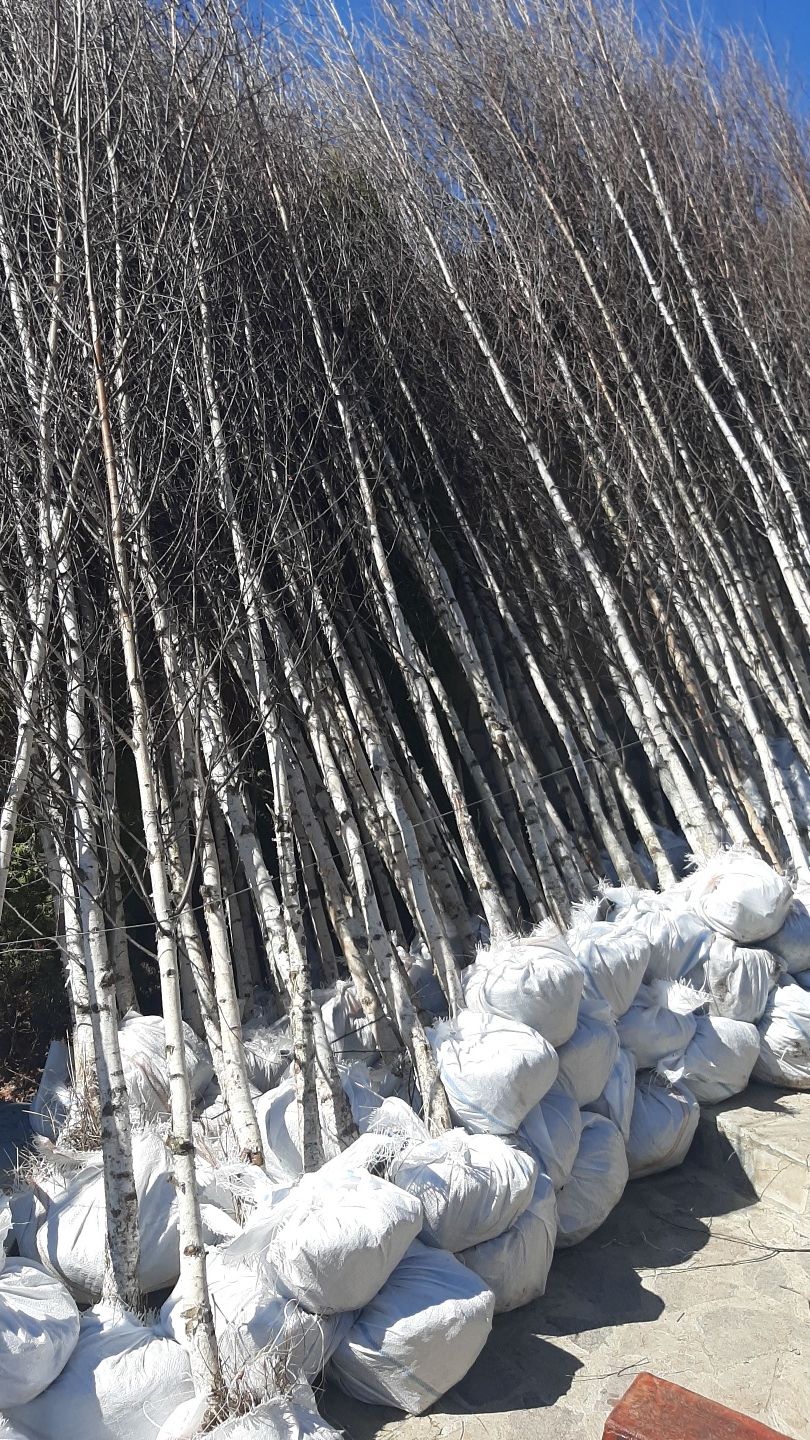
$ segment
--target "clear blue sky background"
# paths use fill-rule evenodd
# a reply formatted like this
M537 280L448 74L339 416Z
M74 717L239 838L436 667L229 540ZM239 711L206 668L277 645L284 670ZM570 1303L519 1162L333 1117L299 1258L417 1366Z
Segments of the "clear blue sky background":
M758 45L769 40L781 68L788 71L797 91L802 92L805 106L810 94L810 0L668 0L668 8L675 16L692 14L701 22L708 34L728 26L744 29ZM340 9L360 20L366 19L371 7L371 0L338 0ZM654 21L660 12L661 0L636 0L639 15ZM269 14L277 7L276 0L252 0Z
M810 86L810 0L691 0L691 12L703 25L708 32L730 26L744 30L758 43L770 41L781 69L787 68L794 81L806 91ZM675 13L689 14L688 0L670 0L670 9ZM639 7L654 13L656 8L654 0L641 0Z

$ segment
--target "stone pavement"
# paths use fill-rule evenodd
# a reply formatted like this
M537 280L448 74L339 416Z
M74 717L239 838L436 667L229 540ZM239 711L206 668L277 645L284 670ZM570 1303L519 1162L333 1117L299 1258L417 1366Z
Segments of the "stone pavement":
M720 1105L702 1108L700 1127L691 1156L705 1168L730 1183L771 1203L779 1204L810 1222L810 1093L776 1089L767 1085L751 1084L744 1093Z
M750 1415L798 1440L810 1440L810 1221L758 1197L739 1170L737 1190L689 1161L680 1171L631 1183L622 1201L603 1228L581 1246L556 1254L545 1297L536 1304L498 1318L484 1353L464 1380L425 1417L409 1418L391 1410L357 1404L329 1385L321 1400L322 1413L355 1440L509 1440L599 1440L608 1413L638 1371L648 1370Z

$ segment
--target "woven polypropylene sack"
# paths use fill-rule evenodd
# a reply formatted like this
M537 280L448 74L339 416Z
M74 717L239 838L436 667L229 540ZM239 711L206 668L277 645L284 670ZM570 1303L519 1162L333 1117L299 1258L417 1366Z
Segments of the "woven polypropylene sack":
M791 883L757 855L741 850L720 851L698 873L690 892L690 905L713 929L742 945L755 945L775 935L787 920L793 898Z
M419 1200L425 1213L421 1237L425 1243L456 1252L489 1240L503 1231L515 1221L531 1200L537 1175L537 1163L528 1155L507 1145L500 1137L491 1135L468 1135L465 1131L453 1130L404 1150L390 1165L390 1179Z
M568 1248L584 1240L603 1224L623 1194L629 1175L624 1141L617 1127L607 1117L587 1113L583 1118L583 1127L579 1150L569 1180L557 1194L557 1248Z
M354 1317L316 1316L280 1293L271 1269L262 1262L261 1255L235 1260L227 1244L207 1255L207 1277L218 1349L224 1378L229 1385L239 1378L255 1392L278 1382L279 1375L302 1375L313 1381L321 1374L335 1346ZM161 1327L166 1335L182 1344L184 1337L183 1294L179 1284L161 1308Z
M578 1009L585 977L564 937L560 935L545 935L541 932L535 937L506 939L479 953L476 963L463 972L465 999L468 1007L481 1013L497 1015L529 1025L556 1047L568 1041L576 1026Z
M584 975L584 995L589 999L606 1002L614 1019L625 1013L635 998L647 969L650 956L650 942L642 927L635 924L632 915L629 919L621 917L615 922L596 922L575 933L571 943Z
M637 1178L676 1167L685 1159L697 1128L700 1112L698 1103L685 1085L669 1083L652 1071L637 1076L636 1090L629 1135L626 1146L630 1177Z
M810 1089L810 993L795 982L782 981L770 998L764 1015L759 1024L760 1052L753 1070L754 1078L766 1083L801 1090Z
M542 1036L528 1026L501 1018L462 1010L452 1021L440 1022L427 1032L452 1113L457 1123L470 1131L509 1135L517 1129L528 1112L547 1092L557 1077L558 1061L556 1052Z
M601 1094L586 1107L587 1111L603 1115L612 1120L626 1142L629 1134L634 1101L636 1068L633 1056L620 1046L616 1060Z
M26 1405L9 1409L10 1418L35 1440L155 1440L161 1426L178 1404L193 1395L189 1356L182 1347L126 1315L117 1315L110 1309L99 1307L82 1315L78 1343L57 1379L40 1395Z
M495 1298L474 1272L449 1253L415 1242L375 1299L367 1305L333 1355L331 1372L344 1391L365 1403L391 1405L412 1414L421 1414L463 1378L482 1350L491 1330Z
M582 1113L575 1097L557 1083L536 1107L532 1109L517 1132L517 1141L537 1162L541 1171L550 1176L555 1190L559 1190L569 1178L578 1151L582 1129Z
M64 1285L40 1267L24 1260L8 1259L0 1273L0 1402L5 1406L18 1406L32 1400L53 1382L64 1367L79 1339L80 1318L77 1306Z
M361 1169L351 1170L331 1166L328 1170L305 1176L283 1201L265 1215L257 1215L228 1252L234 1257L259 1255L274 1276L279 1291L314 1313L325 1315L358 1309L365 1305L383 1285L423 1226L423 1213L420 1201L396 1186Z
M659 1063L658 1069L672 1083L684 1082L700 1104L716 1104L741 1092L747 1085L760 1050L760 1037L756 1025L727 1018L706 1015L698 1017L694 1037L682 1056L666 1057Z
M695 1033L696 1025L695 1011L703 1004L702 997L692 991L685 996L693 1009L671 1008L671 982L655 981L642 987L633 1005L616 1023L621 1045L632 1054L639 1070L654 1068L663 1057L685 1051ZM688 988L680 986L681 994Z
M617 1029L606 1006L584 1001L580 1009L578 1024L573 1036L558 1052L560 1084L576 1098L578 1105L583 1106L597 1099L603 1090L618 1055L619 1041Z
M522 1213L501 1235L459 1253L458 1258L472 1269L494 1294L496 1313L512 1310L542 1297L553 1258L557 1231L557 1212L555 1192L549 1176L540 1174L537 1179L530 1203Z
M783 962L766 949L741 946L723 936L717 936L706 961L694 973L694 984L704 990L708 998L708 1013L756 1024L764 1014L770 994L783 971Z

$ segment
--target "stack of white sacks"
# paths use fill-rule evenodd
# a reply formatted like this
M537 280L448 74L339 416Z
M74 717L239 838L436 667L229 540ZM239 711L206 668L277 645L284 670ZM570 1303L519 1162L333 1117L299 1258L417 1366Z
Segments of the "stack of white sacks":
M331 1438L308 1387L325 1373L359 1400L420 1414L463 1377L485 1344L495 1314L542 1297L555 1250L577 1244L602 1225L629 1181L682 1163L695 1133L700 1105L734 1096L753 1076L776 1084L810 1088L810 916L803 897L763 862L740 851L724 852L669 893L607 889L565 937L548 929L491 945L463 973L466 1008L451 1020L438 1018L442 997L425 956L413 959L413 988L435 1019L428 1033L456 1128L433 1139L420 1118L421 1101L382 1066L350 984L319 998L360 1137L316 1174L304 1176L286 1029L257 1020L246 1027L250 1074L266 1148L265 1171L239 1163L201 1042L188 1032L188 1061L198 1108L198 1163L212 1305L226 1382L232 1395L270 1400L210 1432L220 1440ZM164 1142L168 1095L161 1020L131 1015L122 1025L122 1047L133 1111L135 1171L141 1218L141 1282L160 1318L149 1328L103 1304L105 1209L101 1156L60 1148L57 1130L71 1102L56 1050L37 1101L40 1155L27 1190L11 1198L18 1254L0 1273L0 1440L190 1440L201 1420L184 1349L176 1202Z

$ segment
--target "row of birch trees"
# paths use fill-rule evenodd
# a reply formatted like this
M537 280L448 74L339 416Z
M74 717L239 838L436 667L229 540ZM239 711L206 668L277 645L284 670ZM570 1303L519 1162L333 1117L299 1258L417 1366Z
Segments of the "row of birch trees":
M709 57L693 32L650 38L616 0L414 0L382 10L374 35L349 34L337 11L308 9L271 35L223 0L0 0L0 427L0 701L7 748L0 839L0 908L20 815L37 828L71 1005L76 1105L67 1127L105 1149L111 1294L137 1310L138 1229L118 1020L139 1004L127 918L133 895L149 908L171 1079L171 1150L180 1200L189 1338L199 1390L221 1400L194 1173L193 1117L182 1045L184 1019L206 1040L244 1160L263 1164L263 1146L247 1082L240 1027L258 991L289 1019L306 1169L315 1168L353 1133L314 991L348 978L384 1058L414 1075L434 1130L450 1123L408 974L414 951L428 952L451 1012L463 1004L460 971L481 940L550 919L561 926L606 873L641 886L674 880L672 836L698 855L729 842L752 844L780 867L807 874L810 754L810 346L810 179L806 122L741 44Z

